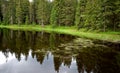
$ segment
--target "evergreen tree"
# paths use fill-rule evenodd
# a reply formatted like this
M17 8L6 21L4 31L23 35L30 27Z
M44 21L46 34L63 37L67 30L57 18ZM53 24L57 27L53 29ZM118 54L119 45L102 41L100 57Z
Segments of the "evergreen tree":
M9 3L9 11L10 9L9 14L10 15L9 18L10 22L8 23L13 24L15 23L15 14L16 12L15 7L16 7L15 0L10 0Z
M8 4L9 6L9 1L3 0L1 1L2 5L1 3L2 8L1 6L2 10L1 8L2 11L3 21L4 24L8 24L9 22L9 10L8 12L9 8Z
M94 30L99 28L99 25L100 21L99 23L100 15L99 13L101 13L100 10L100 0L90 0L92 1L87 1L85 11L86 9L84 19L85 19L84 23L84 27L85 27L89 30L90 29Z
M18 2L16 8L16 20L17 24L21 24L22 22L22 13L23 15L21 4L21 0L18 0Z
M102 13L103 19L104 19L103 24L100 25L103 25L104 28L104 31L106 31L106 29L113 29L115 32L116 28L118 26L118 20L119 20L119 17L118 16L119 16L119 13L118 14L116 10L119 10L119 8L117 9L117 6L119 6L119 3L118 0L114 0L114 1L113 0L103 0L103 2L102 2L102 7L101 7L103 9L103 13ZM117 1L118 5L116 4ZM118 12L119 12L119 11Z
M76 16L75 15L76 19L75 17L75 23L76 27L81 28L84 26L84 20L85 22L84 18L85 14L86 9L85 11L87 0L78 0L77 3Z
M27 18L25 17L28 17L29 13L29 0L22 0L21 4L22 14L22 22L25 23Z
M28 16L26 16L25 23L25 24L29 24L29 20Z
M50 5L48 1L44 0L39 0L39 3L37 13L37 17L40 25L41 24L43 27L44 25L49 23L50 13Z
M120 29L120 1L118 0L115 2L116 10L115 8L116 19L117 17L116 21L116 25L117 29Z
M30 2L29 8L29 12L30 24L37 22L35 21L36 17L35 19L36 15L36 10L37 4L34 3L37 3L37 0L32 1L34 2Z
M2 1L0 0L0 24L2 21Z
M120 30L120 1L118 0L52 0L54 1L48 0L34 0L31 2L28 1L30 0L0 0L0 23L9 24L30 24L34 23L41 24L42 26L47 24L51 24L53 27L58 26L73 26L75 25L78 29L83 28L84 28L88 30L100 30L98 31L114 30L112 31Z
M60 7L59 12L60 10L59 15L59 24L62 25L66 26L70 26L74 25L75 18L76 8L76 4L77 0L61 0L60 5Z
M54 5L52 7L50 19L50 23L53 27L57 26L58 23L59 25L58 21L58 17L59 19L58 14L59 16L59 11L60 7L59 6L60 4L58 3L62 0L54 0L52 5Z

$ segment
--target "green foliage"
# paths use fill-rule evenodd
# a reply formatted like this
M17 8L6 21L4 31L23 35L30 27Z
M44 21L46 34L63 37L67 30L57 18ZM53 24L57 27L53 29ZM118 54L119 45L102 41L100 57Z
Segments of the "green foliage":
M50 12L51 11L50 7L50 3L48 1L44 0L39 0L38 8L37 13L37 17L40 25L41 23L42 25L42 26L46 24L49 24Z
M22 16L23 12L22 14L21 2L19 1L16 7L16 22L19 24L23 23L22 22Z
M77 4L76 15L75 21L76 27L80 28L83 27L84 23L84 18L85 14L84 16L86 6L87 0L78 0Z
M28 25L29 23L29 19L27 15L26 17L25 24Z
M98 29L102 31L106 31L108 29L113 29L115 31L117 28L118 30L119 20L119 16L118 18L119 14L119 11L120 1L116 0L115 1L111 0L100 0L102 1L98 0L78 0L78 4L76 14L76 19L75 23L78 28L87 28L87 30L92 30L90 29L94 30L98 30Z
M0 0L0 22L5 25L6 24L29 24L41 24L42 26L48 24L52 25L53 27L60 26L76 26L78 30L79 29L94 30L100 31L113 30L113 31L120 30L120 1L118 0L53 0L52 2L49 0L33 0L33 2L29 2L29 0Z
M19 26L15 25L11 25L3 26L5 25L0 25L0 28L5 28L15 30L20 30L35 31L39 31L54 32L64 34L69 34L75 36L83 37L84 38L88 38L102 40L113 42L119 42L120 40L120 35L119 34L120 32L110 32L112 31L108 32L101 32L97 33L92 31L93 32L86 32L80 31L76 31L76 28L72 27L64 27L62 26L54 28L50 26L46 26L44 27L37 25L21 25ZM52 40L51 38L50 41L53 41L54 37L52 37L52 34L51 36ZM52 44L51 42L51 46L52 48Z
M52 11L51 12L50 23L53 27L57 26L58 23L59 25L58 21L59 9L59 1L62 1L60 0L54 0L53 3Z
M75 0L65 0L61 1L60 7L59 18L59 24L62 25L66 26L70 26L74 25L75 15L76 11L75 13L76 9L76 5L77 1Z

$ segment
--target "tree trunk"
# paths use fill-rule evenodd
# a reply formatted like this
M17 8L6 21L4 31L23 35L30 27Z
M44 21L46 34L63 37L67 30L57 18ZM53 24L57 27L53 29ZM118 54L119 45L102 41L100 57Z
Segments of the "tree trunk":
M106 30L105 24L104 23L104 33Z
M44 25L44 20L42 18L42 28Z
M11 16L10 21L11 24L13 24L13 16Z

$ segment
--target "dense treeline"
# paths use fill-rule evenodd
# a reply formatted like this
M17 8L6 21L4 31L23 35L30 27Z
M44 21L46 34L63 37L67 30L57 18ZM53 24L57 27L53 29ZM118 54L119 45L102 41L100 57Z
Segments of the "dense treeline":
M113 30L115 31L120 29L120 0L52 0L54 1L48 0L34 0L31 2L28 1L30 0L0 0L0 23L5 25L12 24L19 24L17 25L26 24L26 25L33 24L38 24L43 26L46 25L50 24L55 27L56 26L76 26L78 29L85 28L88 30L96 30L105 31L109 29Z

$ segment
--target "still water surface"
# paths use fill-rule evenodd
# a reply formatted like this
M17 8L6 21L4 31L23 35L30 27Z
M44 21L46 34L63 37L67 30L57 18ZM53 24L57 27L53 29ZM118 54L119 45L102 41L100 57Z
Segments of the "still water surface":
M0 29L0 73L120 73L120 44L116 43L108 43L103 41L101 42L96 41L92 41L88 39L84 39L73 36L61 34L57 34L53 32L49 33L42 32L28 31L16 31L5 29Z

